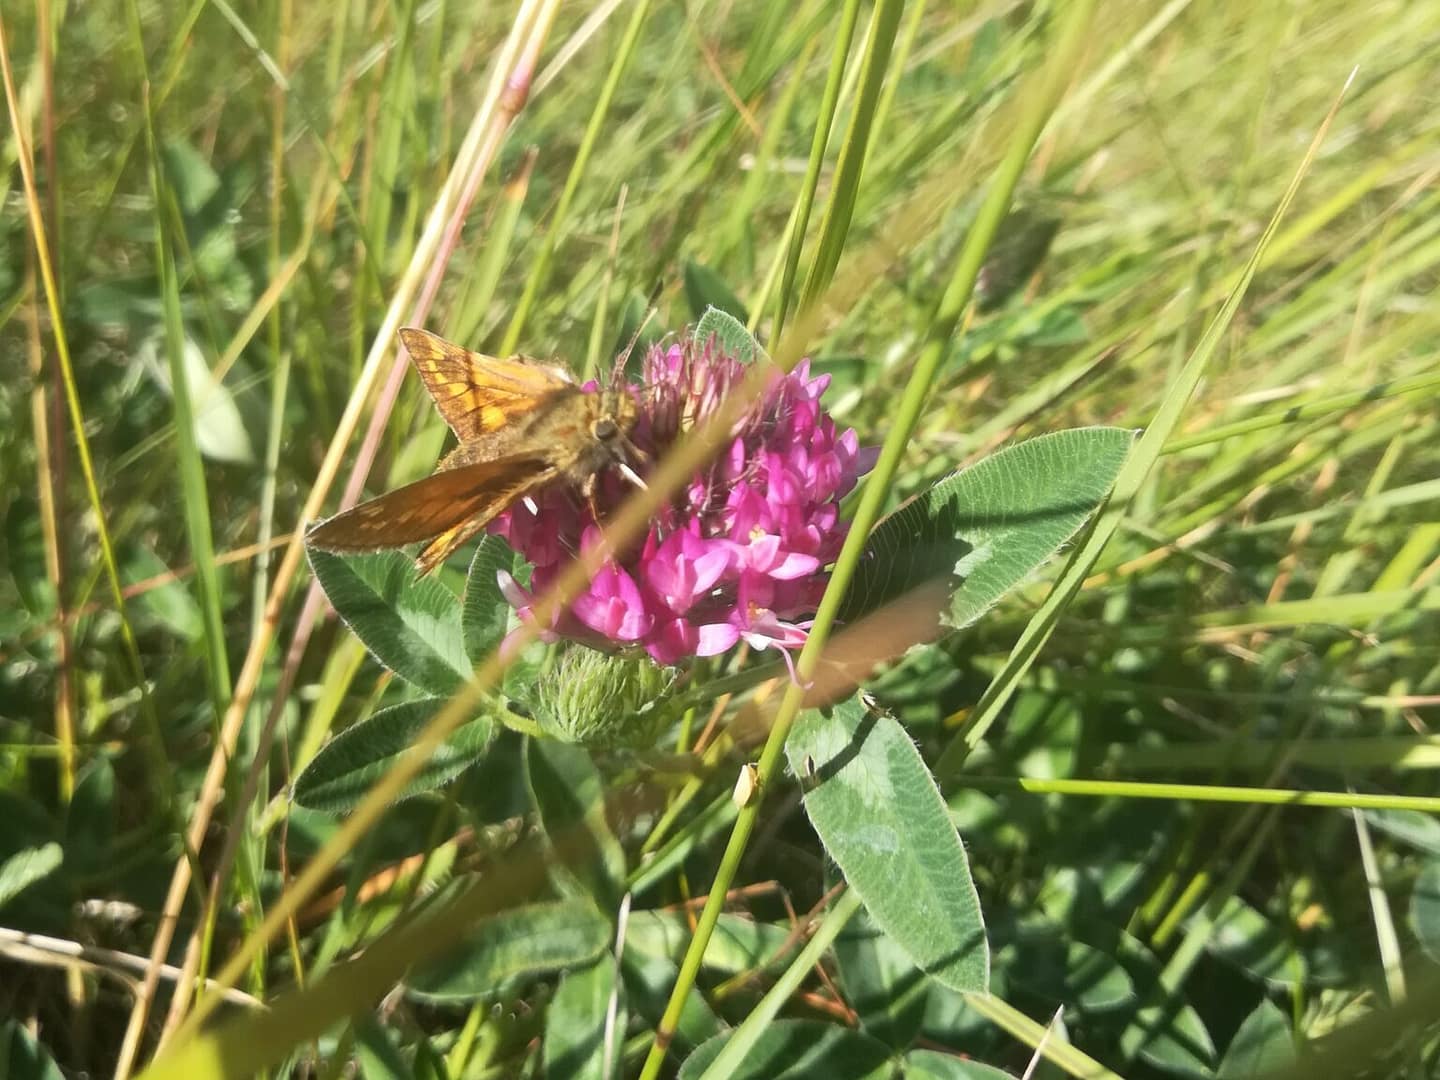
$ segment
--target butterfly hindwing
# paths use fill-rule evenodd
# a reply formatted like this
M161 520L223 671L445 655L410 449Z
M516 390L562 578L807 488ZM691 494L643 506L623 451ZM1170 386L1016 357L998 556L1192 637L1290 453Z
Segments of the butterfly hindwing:
M446 552L480 529L523 493L553 478L555 471L542 457L518 456L469 464L436 473L344 511L316 525L307 536L308 543L323 550L340 552L380 550L419 541L428 541L463 528L468 530Z
M538 410L559 391L575 391L575 384L562 369L515 359L504 360L469 351L423 330L407 328L398 332L437 408L462 445L490 436Z

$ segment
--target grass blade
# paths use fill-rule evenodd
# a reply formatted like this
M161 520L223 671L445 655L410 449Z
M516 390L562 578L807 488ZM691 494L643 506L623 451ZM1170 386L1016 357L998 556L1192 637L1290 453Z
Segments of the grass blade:
M1082 545L1078 548L1039 611L1027 624L1000 673L995 676L971 714L965 730L956 735L937 762L936 773L942 784L957 778L969 752L979 743L1010 699L1058 623L1061 614L1075 596L1092 567L1119 526L1124 513L1148 477L1236 313L1270 239L1274 237L1340 106L1338 96L1278 205L1231 294L1168 389L1155 416L1120 473L1109 505L1100 513Z

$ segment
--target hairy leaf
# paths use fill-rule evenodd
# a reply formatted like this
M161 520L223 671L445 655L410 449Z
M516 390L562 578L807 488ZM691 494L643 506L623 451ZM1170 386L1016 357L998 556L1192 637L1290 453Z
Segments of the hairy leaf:
M902 1061L901 1080L1013 1080L1012 1075L992 1066L931 1050L916 1049L908 1052Z
M580 900L535 904L509 910L483 920L466 940L459 943L442 959L415 972L407 987L411 996L432 1003L462 1003L497 1000L528 979L562 969L589 964L605 950L611 939L610 923L591 903Z
M619 1075L627 1016L621 1000L623 987L617 976L617 966L612 956L603 955L590 966L565 972L547 1011L543 1049L545 1076L551 1080L610 1080ZM611 1014L612 1000L616 1010Z
M890 1073L889 1047L859 1031L811 1020L782 1020L770 1024L746 1058L740 1070L728 1074L729 1080L809 1080L814 1077L843 1077L864 1080L887 1077ZM686 1059L679 1072L679 1080L720 1080L708 1076L709 1066L719 1055L732 1034L724 1033L707 1041Z
M58 843L51 842L39 847L22 850L0 864L0 908L28 887L45 878L58 869L63 860L63 851Z
M872 921L904 949L919 968L946 986L963 991L986 991L990 961L984 923L965 852L934 781L909 736L892 717L868 710L853 698L828 711L810 710L801 715L785 745L791 769L809 785L803 804L826 849L864 901Z
M766 354L742 321L721 308L712 306L705 309L692 334L693 341L702 347L713 337L724 352L737 358L747 364Z
M721 913L702 961L705 969L727 977L762 967L769 963L790 940L790 932L786 927L757 921L738 914ZM677 963L682 959L691 935L691 927L684 913L679 911L639 911L631 914L627 924L626 949L649 956L663 957Z
M421 731L447 702L443 698L429 698L388 707L353 725L324 746L295 781L294 801L307 808L335 813L351 811L381 777L415 741ZM457 728L404 789L401 799L432 791L450 782L483 756L494 734L495 724L489 716L481 716Z
M1014 445L938 482L887 516L871 534L842 609L842 618L854 619L929 581L947 577L953 590L945 624L957 628L970 625L1060 549L1106 498L1133 440L1133 433L1125 429L1094 427L1057 432Z
M1411 896L1410 911L1410 922L1420 946L1433 961L1440 963L1440 858L1428 862L1416 879Z
M435 578L418 578L410 559L396 551L342 557L310 547L310 562L333 607L378 661L404 679L434 694L452 694L470 675L472 669L464 650L461 608L455 595Z
M0 1076L10 1080L64 1080L64 1076L46 1047L35 1039L25 1027L15 1020L0 1021Z
M527 739L525 778L541 825L556 856L552 863L552 879L563 894L587 897L608 908L618 902L625 870L625 856L606 819L605 793L602 779L585 748L548 738Z
M1233 1080L1262 1076L1291 1064L1295 1058L1294 1045L1289 1021L1283 1011L1267 999L1261 999L1255 1010L1243 1021L1233 1037L1217 1072L1218 1077Z
M463 600L462 623L464 649L471 663L477 665L497 647L507 631L512 609L499 590L498 572L514 573L515 554L500 537L486 536L480 542L470 564Z

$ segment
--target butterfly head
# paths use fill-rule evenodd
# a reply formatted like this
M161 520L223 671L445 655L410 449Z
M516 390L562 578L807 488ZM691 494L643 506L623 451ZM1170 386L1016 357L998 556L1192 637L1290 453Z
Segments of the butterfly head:
M588 427L599 460L593 460L588 467L595 469L608 465L618 468L620 472L638 486L644 486L633 468L647 457L629 437L639 417L639 406L628 388L613 385L596 393Z
M612 449L616 457L623 457L629 440L628 436L635 424L638 414L638 408L631 394L623 388L610 388L599 392L590 424L590 435L601 445Z

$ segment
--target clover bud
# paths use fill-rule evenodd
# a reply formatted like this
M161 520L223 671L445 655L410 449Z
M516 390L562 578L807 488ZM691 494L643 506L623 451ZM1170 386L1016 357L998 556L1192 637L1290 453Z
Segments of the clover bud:
M644 655L611 654L568 643L551 669L536 681L532 704L537 721L546 732L562 740L596 748L647 748L652 746L669 725L672 715L666 707L677 672L660 666Z

